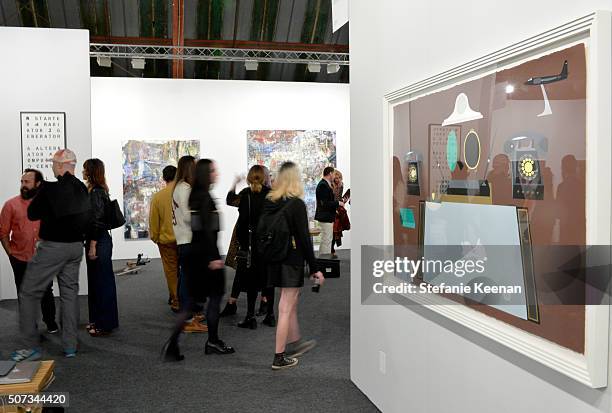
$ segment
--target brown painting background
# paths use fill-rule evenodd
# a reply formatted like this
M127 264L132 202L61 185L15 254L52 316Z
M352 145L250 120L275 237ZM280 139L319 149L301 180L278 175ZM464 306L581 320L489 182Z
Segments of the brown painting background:
M399 105L394 110L394 150L393 169L394 245L416 245L421 224L418 218L419 201L427 199L430 183L428 159L429 149L429 125L440 124L452 113L457 95L462 92L467 94L471 108L482 113L483 119L462 123L459 152L463 161L463 143L466 135L472 128L479 134L481 145L481 159L477 168L468 172L467 179L488 179L491 185L493 204L525 207L529 211L538 297L547 296L546 305L540 305L540 324L526 321L487 306L472 306L479 311L580 353L584 353L585 305L554 305L550 297L562 298L565 294L583 294L583 287L574 278L553 272L563 257L555 257L549 250L537 246L560 245L580 246L586 243L585 193L586 143L586 50L582 43L476 80ZM548 149L540 164L545 191L543 200L529 200L513 199L511 161L504 151L504 142L516 136L535 136L547 138ZM407 164L403 158L409 150L421 154L422 163L420 173L421 196L409 196L406 190ZM568 61L568 79L545 85L553 114L542 117L536 117L545 108L540 86L524 85L529 77L556 75L560 73L564 60ZM399 208L413 207L417 221L417 229L404 228L401 224ZM510 95L505 92L509 83L516 89Z

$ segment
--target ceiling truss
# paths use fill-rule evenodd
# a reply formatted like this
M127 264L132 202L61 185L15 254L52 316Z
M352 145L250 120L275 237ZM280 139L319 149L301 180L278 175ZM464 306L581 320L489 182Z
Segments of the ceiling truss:
M155 45L139 45L90 43L90 57L162 59L172 60L176 59L187 60L241 62L252 61L271 63L288 63L307 64L311 63L330 64L336 64L343 66L349 66L349 53L343 53L306 51L290 51L254 49L173 46Z

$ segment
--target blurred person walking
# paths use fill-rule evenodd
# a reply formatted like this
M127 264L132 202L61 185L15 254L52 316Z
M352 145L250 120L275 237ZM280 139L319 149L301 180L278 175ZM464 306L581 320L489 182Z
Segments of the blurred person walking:
M92 217L87 234L85 246L88 284L88 295L89 323L87 327L88 333L93 337L106 336L119 326L117 298L115 277L112 264L112 251L113 247L112 238L109 232L111 228L108 213L111 201L109 195L109 189L106 182L104 164L100 159L94 158L85 161L83 165L83 178L87 183L92 213Z
M229 354L234 353L234 349L226 344L219 338L218 333L220 303L225 287L224 264L220 257L217 244L217 240L219 229L219 215L214 201L210 193L210 188L217 180L217 171L214 163L206 158L197 162L187 198L188 218L185 214L185 193L176 193L179 189L178 184L175 193L175 201L178 205L175 209L176 222L181 221L186 226L189 221L189 243L180 244L187 230L180 235L176 232L179 245L179 254L182 268L181 277L181 289L185 291L185 296L181 295L181 316L165 348L165 361L179 361L185 358L180 352L178 341L180 334L182 321L192 315L195 297L200 294L208 298L206 317L208 325L208 339L205 344L205 354ZM176 213L182 207L183 211L179 214ZM179 161L179 172L182 165Z

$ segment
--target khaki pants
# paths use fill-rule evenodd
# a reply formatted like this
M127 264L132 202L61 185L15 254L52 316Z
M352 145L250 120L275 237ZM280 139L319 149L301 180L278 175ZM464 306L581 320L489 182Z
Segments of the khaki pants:
M168 288L171 304L172 307L178 309L179 305L179 302L177 294L178 278L178 251L176 242L169 244L157 244L159 249L163 266Z
M333 237L333 223L319 222L321 232L320 237L319 256L326 254L331 254L331 248Z

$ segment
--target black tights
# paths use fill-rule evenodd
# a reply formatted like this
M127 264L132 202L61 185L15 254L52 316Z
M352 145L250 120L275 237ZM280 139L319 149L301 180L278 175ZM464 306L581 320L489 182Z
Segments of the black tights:
M206 317L208 329L208 340L213 343L215 343L219 341L218 333L220 304L222 297L221 295L216 295L214 296L210 296L208 302Z
M253 317L255 314L255 308L257 299L258 291L257 289L252 289L247 292L247 317ZM270 288L265 288L262 292L262 296L265 296L267 300L266 303L266 309L267 315L274 315L274 287Z

